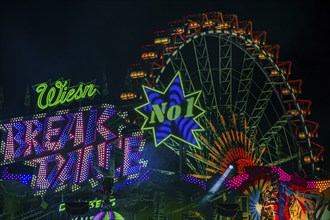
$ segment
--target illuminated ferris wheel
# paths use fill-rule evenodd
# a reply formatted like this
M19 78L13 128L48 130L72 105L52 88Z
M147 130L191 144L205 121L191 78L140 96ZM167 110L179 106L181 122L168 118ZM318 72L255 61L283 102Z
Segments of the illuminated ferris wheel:
M203 91L198 103L205 111L199 122L205 130L199 133L198 141L202 148L198 149L182 143L174 138L167 139L163 144L173 151L178 155L184 154L184 161L189 168L189 172L195 177L206 180L216 173L223 173L231 163L235 165L239 173L244 171L244 167L259 165L269 166L278 165L289 172L298 171L306 174L315 175L320 169L319 165L323 159L323 147L315 142L318 135L318 123L307 119L311 111L311 101L302 98L302 80L294 79L291 69L291 61L281 61L279 55L279 45L271 45L266 43L266 32L253 30L252 21L240 21L237 16L232 14L226 15L219 12L212 12L185 16L180 20L168 22L168 29L155 32L154 44L141 46L141 63L131 65L129 84L131 89L121 94L121 99L126 102L135 106L143 102L143 93L140 85L145 85L163 92L177 72L181 73L183 86L186 94ZM132 112L131 120L139 124L143 119Z

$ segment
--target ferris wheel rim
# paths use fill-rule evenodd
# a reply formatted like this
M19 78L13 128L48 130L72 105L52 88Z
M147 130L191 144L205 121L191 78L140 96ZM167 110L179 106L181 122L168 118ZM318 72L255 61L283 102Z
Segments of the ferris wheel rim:
M265 78L270 81L271 79L269 74L260 63L255 61L259 58L258 57L250 54L245 49L242 45L237 44L234 40L230 39L230 37L223 38L220 34L228 34L232 36L241 38L242 40L247 41L246 37L242 35L234 33L228 30L215 30L209 31L201 32L197 34L193 34L189 36L184 43L177 47L173 53L169 55L165 62L166 64L161 70L159 75L157 75L155 86L158 83L163 73L164 72L174 56L185 47L189 45L195 39L201 36L213 36L210 34L218 34L218 37L221 37L237 47L244 53L252 58L256 58L254 62L262 72ZM259 45L251 41L251 48L252 46L262 53L266 55L268 60L271 64L280 74L280 78L284 84L289 90L291 97L293 100L295 105L298 110L300 119L306 133L307 134L307 129L305 124L304 117L301 112L299 104L296 101L297 99L295 95L291 90L289 85L285 77L281 72L280 69L274 60L270 57L267 54ZM283 112L288 112L285 106L277 88L272 84L273 91L276 95L278 100L280 101ZM310 152L311 158L313 155L311 149L310 138L307 136ZM247 115L250 115L245 111L243 112ZM274 163L274 160L269 164ZM295 138L292 139L296 142ZM290 128L292 133L292 128ZM299 152L299 149L296 151Z
M254 105L253 119L251 122L251 128L248 132L250 137L255 137L255 131L260 130L258 124L265 119L259 119L261 114L266 120L268 116L264 114L264 110L269 104L262 100L271 99L268 103L277 102L281 103L281 109L272 107L276 111L282 111L286 114L292 117L288 119L278 117L279 126L273 124L283 130L281 135L286 146L294 146L295 152L292 154L290 148L283 153L269 154L270 157L279 158L286 154L287 155L294 155L298 163L298 170L303 172L306 176L305 168L311 168L314 175L314 164L323 160L322 154L325 148L310 139L317 138L319 125L317 122L306 119L306 115L310 113L311 100L301 99L300 94L301 92L302 80L298 79L296 80L290 79L292 63L291 61L279 61L279 44L274 45L266 44L266 32L253 30L251 21L245 20L239 20L236 14L225 14L216 11L212 12L202 13L185 16L180 20L172 21L168 23L169 29L154 32L155 36L154 43L143 45L139 48L144 51L141 55L142 61L136 64L131 64L131 83L127 93L121 93L125 97L121 100L127 100L125 94L129 95L129 99L136 99L132 102L129 100L127 107L131 106L139 102L136 98L139 93L135 86L140 83L151 87L155 86L173 57L190 41L201 36L222 32L230 36L231 44L235 44L236 40L241 50L245 52L245 48L252 47L256 50L251 52L256 60L260 60L261 65L268 64L265 68L269 71L268 75L258 64L258 69L262 71L264 76L267 80L262 95L253 98L256 104L263 104L262 111L258 111ZM269 137L270 130L265 130L268 137L262 137L264 147L267 141L276 139ZM142 70L143 76L139 77L134 76L136 73L134 69ZM225 106L232 101L232 97L228 98L230 93L227 92L225 99L227 99ZM173 148L176 141L173 139L170 147L177 155L179 152ZM276 85L277 87L266 85L268 80L271 83L282 82ZM132 116L135 124L137 119L139 124L140 118ZM209 98L218 91L214 90L208 95ZM276 143L273 143L271 147L273 150L277 149ZM268 122L268 127L271 129L275 128ZM180 66L175 66L179 70L185 70ZM240 93L248 90L244 89L238 90ZM270 81L271 76L278 79ZM243 98L240 105L248 99ZM284 107L288 111L283 111L283 101ZM214 101L207 101L213 105ZM166 88L162 84L160 88ZM272 69L266 67L271 65ZM173 65L180 65L179 62ZM276 98L271 93L275 93ZM235 69L230 66L229 69ZM189 91L193 88L190 86Z

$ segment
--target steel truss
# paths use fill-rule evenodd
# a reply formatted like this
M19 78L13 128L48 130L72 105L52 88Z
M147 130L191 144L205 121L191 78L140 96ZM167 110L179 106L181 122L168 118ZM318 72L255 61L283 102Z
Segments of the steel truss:
M264 164L271 165L279 165L294 160L299 164L303 164L301 155L308 155L316 160L311 160L310 164L305 164L303 168L308 169L313 168L313 163L319 159L314 157L317 147L313 147L311 141L312 135L305 122L306 113L310 111L304 100L299 102L297 90L301 91L301 85L295 89L296 81L288 81L291 74L291 61L279 62L279 45L266 45L266 32L254 31L250 21L239 21L236 15L224 15L219 12L204 13L185 17L181 20L170 22L168 30L156 32L155 44L143 47L157 56L143 59L142 63L146 66L147 77L140 79L130 79L135 89L138 85L145 84L161 90L165 90L167 79L179 70L183 76L186 93L190 93L199 90L203 91L200 103L208 112L200 120L206 129L205 137L210 140L215 137L209 124L211 120L215 126L216 132L225 132L226 141L231 140L229 134L233 128L234 121L229 117L230 127L226 128L219 118L220 115L228 115L235 114L239 120L239 130L244 130L245 134L253 147L248 152L260 155L266 151L261 158ZM197 149L187 146L185 151L180 150L181 143L170 138L164 144L178 155L182 152L186 152L187 156L185 161L193 173L205 174L205 164L193 157L197 153L206 157L209 149L205 145L201 151ZM240 69L235 63L237 47L241 52ZM214 57L213 46L211 38L217 39L217 61ZM132 100L131 103L139 103L139 101ZM191 48L189 53L187 48ZM263 78L262 83L259 78ZM139 94L139 89L135 90Z

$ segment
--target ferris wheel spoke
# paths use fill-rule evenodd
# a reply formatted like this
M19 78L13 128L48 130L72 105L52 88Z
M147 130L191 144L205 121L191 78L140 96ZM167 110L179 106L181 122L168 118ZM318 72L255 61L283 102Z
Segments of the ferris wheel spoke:
M186 65L185 60L181 51L182 50L178 50L176 54L170 60L171 65L175 73L179 71L182 75L184 79L185 85L185 92L190 93L195 92L196 90L193 81L191 77L191 74L188 69ZM202 93L203 100L207 99L206 98L204 93ZM198 101L199 106L201 104L199 100Z
M192 172L197 173L201 173L201 171L203 171L202 167L196 168L196 166L194 166L192 162L191 163L190 158L187 158L186 161L189 168L190 168ZM195 158L191 158L194 160L195 162ZM200 170L199 172L197 171Z
M192 39L195 56L199 78L200 83L202 87L202 90L205 95L205 99L204 101L205 105L210 109L208 110L212 110L216 109L217 115L220 115L220 112L218 108L218 104L217 97L215 93L214 81L213 80L212 68L210 62L207 45L206 39L205 35Z
M262 35L247 37L243 34L244 30L239 29L231 31L225 26L217 26L218 31L193 31L193 26L188 21L188 29L173 29L170 33L171 40L164 44L165 50L159 58L164 59L162 68L155 68L157 78L155 86L160 90L164 91L171 75L179 71L181 74L185 92L192 93L199 90L203 91L197 103L206 110L206 114L202 115L197 121L206 129L197 139L203 149L198 149L188 145L180 148L181 142L168 139L164 144L178 155L183 156L187 165L195 174L210 174L212 162L225 157L230 149L232 149L237 141L241 144L247 153L253 156L258 164L262 161L264 165L276 164L277 165L296 158L301 159L298 148L299 142L304 140L297 140L296 133L288 122L292 121L292 116L287 114L287 109L282 96L278 92L278 86L291 90L286 82L287 78L280 75L290 74L290 67L278 66L278 50L274 47L267 45ZM233 114L233 118L227 118L220 120L221 116L228 117ZM220 143L212 142L218 138ZM221 151L222 147L226 147L226 150ZM218 136L219 131L223 136ZM146 62L150 62L149 57ZM299 121L304 121L300 117Z
M274 161L263 165L270 166L275 166L281 164L297 159L299 156L299 154L294 154L296 155L287 156L289 157L282 158L276 161Z
M270 158L270 160L273 164L275 161L279 161L283 156L288 156L283 154L282 149L283 151L283 145L282 138L280 134L280 130L279 129L278 133L274 133L272 134L273 138L273 141L271 142L269 142L268 147L270 151L275 153L276 154L272 154L272 158Z
M186 63L182 53L181 50L177 50L176 54L170 59L170 62L174 72L178 72L179 71L182 75L185 81L185 91L188 93L192 93L196 91L191 75L186 65ZM209 122L208 121L205 115L201 115L200 120L204 123L202 124L206 124ZM206 100L205 94L203 92L201 95L204 101L205 100ZM198 105L202 106L205 104L201 105L200 100L197 101Z
M186 88L186 92L191 93L195 91L196 91L193 82L191 78L191 75L188 70L186 66L185 61L181 52L181 50L177 50L175 54L170 58L169 57L169 61L171 64L172 68L174 72L175 73L179 71L182 75L186 83L185 82ZM164 144L179 155L179 153L178 149L180 146L173 138L169 138L168 140L164 142ZM186 161L188 165L192 170L196 170L196 168L190 161ZM193 147L188 146L190 151L194 152L192 153L197 153L197 149ZM161 88L159 89L165 90L165 86L159 79L158 82L161 86ZM203 115L201 118L204 124L207 122L207 118ZM197 165L200 171L201 169L202 171L201 163L197 161ZM201 95L204 96L204 94Z
M167 90L166 89L165 85L161 82L163 81L157 79L157 81L155 82L157 82L156 86L158 90L163 91ZM152 83L147 80L146 81L146 82L150 84Z
M182 75L185 81L185 86L186 92L191 93L196 91L191 75L186 65L186 63L182 53L181 50L177 50L177 51L171 59L170 57L170 61L173 71L174 69L174 73L179 71ZM191 162L189 162L189 166L192 170L197 168L195 166L197 166L199 170L203 170L203 166L200 161L196 161L196 165L194 166ZM204 125L208 123L208 119L205 115L201 115L200 119ZM196 148L188 146L190 152L194 153L200 153ZM205 94L203 92L202 94L203 100L206 100ZM200 101L198 101L198 104L201 105Z
M178 148L180 145L178 142L171 137L169 138L165 141L164 140L164 145L166 145L166 146L177 154L179 154L179 152Z
M295 140L291 133L292 133L292 130L290 130L291 128L287 129L286 129L284 133L285 141L287 143L288 143L286 147L288 151L290 156L292 156L293 155L291 146L292 146L289 141L288 135L291 134L291 135L290 139L294 141ZM298 155L300 155L300 151L298 150L297 149ZM295 142L293 146L296 146L296 144Z
M184 58L183 60L183 56L181 50L178 50L176 54L170 59L171 65L175 73L179 71L184 77L185 81L185 88L189 94L196 91L195 87L191 78L191 75L188 70Z
M246 53L244 53L244 58L242 64L242 69L241 69L239 82L238 89L236 96L235 109L239 109L242 113L246 112L246 109L248 101L251 85L254 70L255 62L255 57L250 56Z
M200 156L196 157L196 155L191 153L189 153L188 156L190 156L190 157L195 159L195 160L199 161L204 164L204 167L207 166L213 167L214 169L219 170L221 169L218 167L217 166L215 163L208 159L204 157ZM201 170L199 171L204 171L205 169Z
M277 155L274 155L272 150L269 148L271 148L270 145L267 145L266 148L266 153L267 153L269 158L268 159L267 161L266 157L262 157L264 162L268 163L272 163L273 162L273 158L277 157L275 156Z
M261 137L257 143L257 146L259 146L259 150L258 155L262 150L262 149L268 145L273 138L273 134L274 135L278 134L280 130L284 129L284 126L289 122L292 117L292 115L282 115L281 118L276 121L274 125L269 128L267 132L263 134L262 139Z
M177 54L180 54L180 58L179 58L176 56L175 55L173 59L169 58L173 68L174 72L181 71L179 72L183 73L189 77L190 77L189 73L186 67L180 51L179 50ZM174 152L179 156L180 156L180 149L181 144L177 142L174 138L170 137L165 141L163 143L164 145ZM165 91L166 87L160 79L159 77L156 82L157 82L157 89L162 90L160 91ZM187 165L195 172L196 172L196 167L193 166L191 162L186 160ZM197 149L193 148L189 150L193 150L195 154ZM179 65L176 63L180 63Z
M220 88L219 93L220 91L219 97L221 97L221 106L224 106L230 113L232 110L232 44L228 39L224 39L220 37L219 38L219 52L218 50L219 58L219 82Z
M166 140L163 144L171 150L177 155L180 156L180 151L179 147L181 146L174 138L170 137L170 138ZM198 169L194 166L188 158L185 158L185 161L184 161L193 172L197 172ZM201 167L197 167L200 169L201 169Z
M257 100L252 112L248 121L247 134L249 134L250 141L251 139L254 144L255 140L255 137L257 130L259 124L265 112L267 106L274 91L275 82L270 78L269 78L264 85Z
M179 143L175 140L175 139L171 137L172 138L168 138L163 144L171 150L175 152L176 155L180 156L180 150L179 148L183 145ZM189 158L184 157L185 159L185 161L184 161L193 172L197 172L197 170L203 170L202 167L203 169L201 162L197 163L197 168L195 163L194 165L189 159ZM197 153L195 149L196 148L189 148L189 149L185 154L189 155Z

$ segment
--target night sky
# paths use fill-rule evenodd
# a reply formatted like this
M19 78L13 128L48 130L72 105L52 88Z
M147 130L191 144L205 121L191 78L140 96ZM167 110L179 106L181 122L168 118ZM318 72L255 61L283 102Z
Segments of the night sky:
M62 77L72 80L72 85L81 82L86 82L96 79L96 84L102 85L102 74L105 73L108 77L110 96L106 102L118 104L120 91L124 88L124 82L128 72L129 64L138 62L140 54L139 46L153 42L152 32L166 28L167 22L179 19L183 16L189 14L213 11L237 14L240 20L252 20L254 25L254 30L267 30L267 42L271 44L277 43L281 45L280 60L293 60L293 70L292 79L303 79L303 98L312 100L312 114L309 118L320 122L319 137L319 143L330 148L328 137L330 133L330 109L328 88L330 84L329 69L330 47L327 33L330 33L329 17L330 4L317 1L294 0L290 1L258 0L248 1L244 0L238 1L233 0L165 1L156 0L154 1L67 1L63 3L59 1L1 1L0 6L0 87L4 89L3 119L26 115L24 103L25 92L27 85L33 85L52 79L53 81ZM325 154L328 170L330 165L329 149Z

